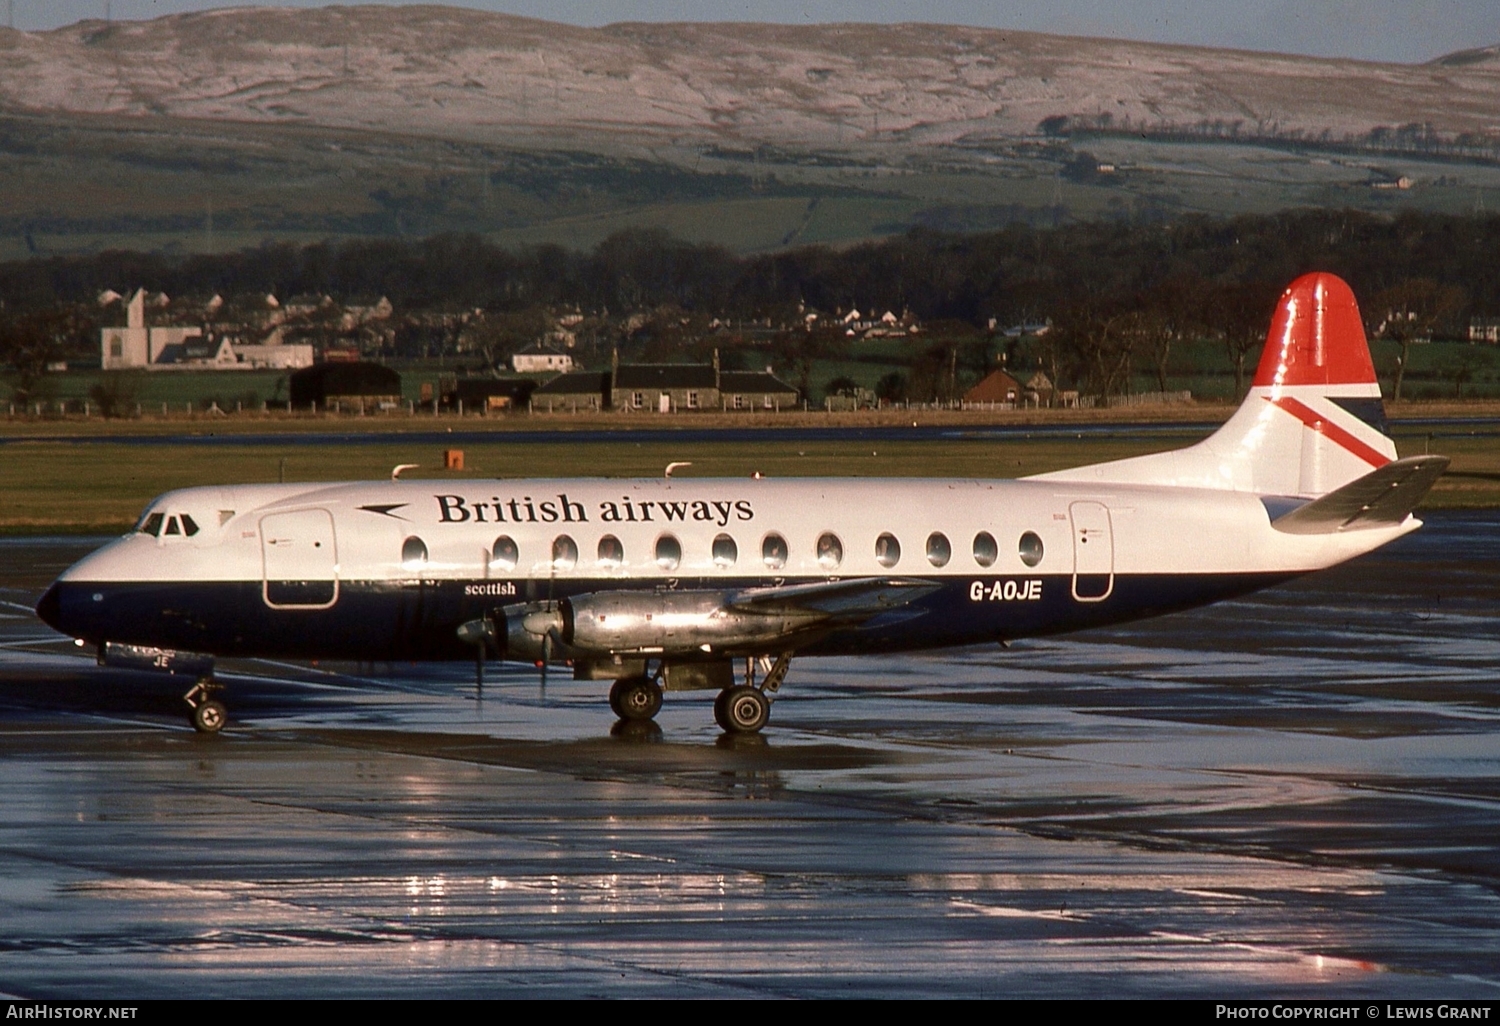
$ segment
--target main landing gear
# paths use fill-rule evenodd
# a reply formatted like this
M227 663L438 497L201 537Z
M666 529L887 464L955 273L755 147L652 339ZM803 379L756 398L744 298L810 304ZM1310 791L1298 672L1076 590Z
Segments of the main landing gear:
M717 696L714 706L715 721L727 734L755 734L762 730L769 720L772 697L777 692L787 673L792 653L784 652L771 665L769 658L746 659L745 682L726 688ZM758 686L755 677L758 663L762 669L770 664L765 676Z
M783 652L773 662L770 657L746 658L743 683L732 684L721 691L714 702L714 719L728 735L747 735L759 733L768 724L773 697L785 679L793 652ZM623 725L644 724L653 720L662 706L663 697L662 676L672 676L659 669L655 676L641 675L621 678L614 682L609 693L610 706ZM732 669L720 663L718 680L733 679ZM757 683L757 672L764 672L764 677Z
M218 733L227 721L227 707L212 696L223 690L223 685L218 684L211 676L204 676L183 696L190 709L189 720L198 732L208 734Z
M645 722L653 719L661 708L663 697L662 688L656 680L646 676L635 676L616 680L610 690L609 699L611 708L620 719L630 722Z

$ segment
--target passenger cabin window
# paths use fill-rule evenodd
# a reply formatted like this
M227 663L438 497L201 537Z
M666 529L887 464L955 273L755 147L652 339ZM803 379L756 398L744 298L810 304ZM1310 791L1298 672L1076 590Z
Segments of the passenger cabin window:
M159 512L151 514L144 519L139 529L140 532L153 536L158 535L165 519L164 514Z
M1021 536L1018 547L1020 558L1027 567L1036 567L1043 558L1044 550L1042 541L1036 533L1028 531Z
M622 543L614 535L605 535L599 541L597 551L598 563L608 567L617 567L624 563L624 551Z
M899 542L891 533L883 533L876 539L875 550L875 556L878 563L882 566L888 568L893 567L900 561L901 551Z
M667 571L675 570L679 566L682 555L681 545L677 538L669 534L665 534L657 539L655 550L655 561L660 568Z
M819 536L816 545L816 556L818 564L823 568L829 570L837 568L842 563L843 551L840 539L832 533L825 533Z
M401 552L401 564L403 569L410 571L420 570L428 561L428 549L420 537L412 536L405 539Z
M976 563L982 567L990 567L995 563L998 557L998 546L994 537L989 532L981 532L975 536L973 543L973 556Z
M934 532L928 538L926 544L926 555L930 563L935 567L943 567L950 561L952 554L951 544L945 535L940 532Z
M508 536L500 536L495 541L492 547L490 565L494 569L510 572L515 569L519 558L518 547L515 541Z
M578 558L578 547L572 538L566 535L560 535L554 540L552 548L552 565L555 570L570 570L576 565Z
M787 562L789 551L786 540L778 534L770 533L763 538L762 549L762 559L768 569L782 569Z
M737 546L733 538L724 533L715 537L712 546L712 560L717 567L724 568L732 567L737 562Z

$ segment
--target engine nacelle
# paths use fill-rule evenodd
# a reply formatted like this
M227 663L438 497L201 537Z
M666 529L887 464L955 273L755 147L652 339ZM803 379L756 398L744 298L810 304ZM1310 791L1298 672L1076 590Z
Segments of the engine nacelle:
M493 615L494 644L503 655L509 658L534 662L549 661L560 657L563 621L558 602L538 602L506 606Z
M560 640L572 650L591 653L661 653L755 649L805 629L824 617L814 613L779 613L767 615L730 609L728 593L707 591L657 592L614 591L593 593L559 601Z

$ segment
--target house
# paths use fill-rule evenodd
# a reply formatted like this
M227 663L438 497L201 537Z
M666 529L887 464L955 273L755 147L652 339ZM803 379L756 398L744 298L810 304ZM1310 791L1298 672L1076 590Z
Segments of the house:
M1005 370L997 369L966 392L962 398L964 403L992 403L1018 405L1023 398L1023 385L1018 379Z
M1041 371L1037 370L1022 380L1023 391L1022 396L1023 404L1032 406L1051 405L1054 395L1055 387L1051 380Z
M676 410L719 409L718 376L717 366L680 364L616 364L611 387L611 405L618 410L669 412Z
M598 411L609 407L611 372L572 371L560 375L537 387L530 396L530 408L536 412L565 412Z
M716 350L713 363L708 365L664 364L614 364L610 390L612 407L619 410L667 412L678 410L777 410L794 407L800 399L796 389L776 378L768 366L765 372L722 371Z
M1470 342L1486 342L1492 344L1500 344L1500 318L1492 317L1475 317L1470 319L1467 337Z
M795 388L775 377L768 366L765 372L724 371L720 375L719 395L721 408L727 410L779 410L795 408L799 398Z
M722 371L716 354L712 365L620 363L617 357L610 372L575 371L563 374L538 387L531 395L531 410L539 412L572 412L607 409L643 412L664 412L703 410L777 410L794 408L800 400L796 389L775 377L768 367L765 372Z
M568 354L551 346L543 344L532 344L512 355L511 362L513 370L517 373L566 373L573 369L573 358Z

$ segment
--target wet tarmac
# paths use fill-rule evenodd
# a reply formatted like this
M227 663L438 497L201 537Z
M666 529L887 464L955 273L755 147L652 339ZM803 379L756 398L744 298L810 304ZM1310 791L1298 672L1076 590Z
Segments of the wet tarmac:
M49 577L90 546L75 540L0 541L0 992L27 997L382 996L890 996L1497 997L1500 974L1500 514L1432 514L1425 530L1359 563L1213 609L1067 638L925 656L796 662L764 738L730 743L712 726L711 692L668 696L658 732L612 732L602 686L495 669L481 698L467 666L300 666L245 662L226 666L232 726L216 738L186 728L179 681L102 668L27 612Z

